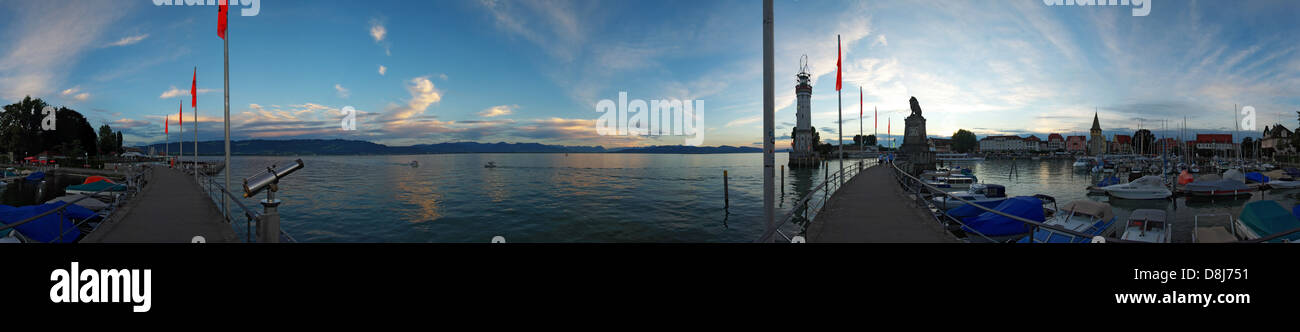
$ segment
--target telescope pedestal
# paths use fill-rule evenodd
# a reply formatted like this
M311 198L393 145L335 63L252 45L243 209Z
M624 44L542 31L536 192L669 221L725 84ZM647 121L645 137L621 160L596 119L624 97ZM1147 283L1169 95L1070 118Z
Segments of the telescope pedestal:
M278 243L280 231L280 219L277 208L283 201L274 198L268 190L268 198L261 201L261 203L264 207L264 213L258 223L258 243Z

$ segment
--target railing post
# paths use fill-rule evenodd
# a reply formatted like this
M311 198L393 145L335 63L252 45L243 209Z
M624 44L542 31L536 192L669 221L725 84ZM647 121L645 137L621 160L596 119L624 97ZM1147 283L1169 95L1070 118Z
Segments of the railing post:
M724 175L723 179L724 185L724 210L729 210L729 192L728 175L728 171L724 169L723 175Z

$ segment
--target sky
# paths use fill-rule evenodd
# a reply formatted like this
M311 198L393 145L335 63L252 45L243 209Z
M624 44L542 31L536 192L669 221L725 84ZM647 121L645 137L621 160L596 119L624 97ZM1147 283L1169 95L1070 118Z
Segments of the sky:
M626 91L630 99L702 100L704 145L762 146L762 10L760 1L504 1L263 1L255 16L240 16L234 6L230 20L230 109L233 139L339 138L402 145L463 141L619 146L683 145L685 136L600 136L596 130L596 104ZM1149 16L1132 16L1130 6L1048 6L1041 0L955 1L803 1L775 1L776 134L779 148L787 147L794 118L794 85L800 57L807 54L814 81L811 119L825 141L837 138L841 99L845 140L858 133L857 99L861 87L864 112L863 132L900 135L910 96L920 100L930 136L945 137L961 128L983 135L1086 134L1095 110L1107 135L1131 133L1141 127L1174 136L1186 117L1188 133L1223 132L1234 128L1234 105L1256 109L1256 132L1276 122L1295 129L1300 108L1300 27L1300 1L1151 1ZM123 132L128 145L164 142L164 120L174 124L180 104L185 104L186 139L192 139L193 111L189 106L190 78L197 69L199 140L222 139L222 41L216 34L217 9L211 6L156 6L153 1L34 1L0 0L0 96L6 105L29 95L82 112L94 126L105 123ZM841 97L835 91L836 35L842 37L844 90ZM357 131L342 130L343 107L357 109Z

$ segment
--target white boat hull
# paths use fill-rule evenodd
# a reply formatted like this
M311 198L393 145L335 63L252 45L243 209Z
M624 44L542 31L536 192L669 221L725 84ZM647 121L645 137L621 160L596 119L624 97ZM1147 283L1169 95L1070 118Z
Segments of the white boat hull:
M1172 192L1165 190L1153 190L1140 189L1136 190L1106 190L1107 194L1114 197L1126 199L1142 200L1153 199L1165 199L1172 196Z

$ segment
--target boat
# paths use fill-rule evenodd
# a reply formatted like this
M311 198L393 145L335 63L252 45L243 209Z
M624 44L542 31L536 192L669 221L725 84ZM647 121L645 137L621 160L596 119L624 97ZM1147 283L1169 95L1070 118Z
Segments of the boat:
M1154 175L1147 175L1139 178L1128 183L1111 185L1103 188L1109 196L1120 198L1127 199L1165 199L1172 196L1172 192L1166 187L1162 178Z
M489 161L483 166L486 168L496 168L497 166L494 161Z
M27 176L26 176L25 180L33 181L37 181L41 180L45 178L45 173L40 171L35 172L31 173Z
M1207 197L1214 196L1227 196L1250 195L1255 189L1251 188L1244 183L1240 181L1228 179L1219 179L1217 180L1205 180L1192 182L1185 185L1183 190L1187 195Z
M965 192L950 193L951 196L960 198L969 202L987 206L994 206L1007 198L1004 186L995 184L974 184ZM948 195L939 195L932 199L936 206L941 209L948 210L965 205L968 203L948 196Z
M1260 200L1247 203L1237 219L1233 224L1235 233L1245 240L1253 240L1269 236L1300 227L1300 220L1289 211L1281 206L1278 202L1270 200ZM1268 242L1300 242L1300 232L1282 236Z
M951 175L949 176L941 177L937 177L934 181L942 182L947 184L953 188L965 188L977 183L977 179L972 175Z
M126 192L126 186L121 184L117 184L105 181L101 181L79 185L72 185L65 188L65 192L68 194L101 195L113 196Z
M1088 200L1077 200L1069 203L1056 211L1051 219L1046 220L1045 224L1063 228L1090 235L1086 238L1046 228L1037 228L1031 236L1025 236L1016 242L1023 243L1062 243L1085 243L1092 242L1093 237L1100 236L1113 236L1115 232L1112 228L1116 218L1110 205L1104 203Z
M974 216L961 217L962 231L968 233L967 239L973 242L987 242L991 240L995 242L1001 242L1022 237L1030 232L1030 226L1020 221L990 212L984 212ZM996 206L994 210L1033 221L1042 222L1046 220L1046 214L1043 206L1044 200L1034 196L1018 196L1004 200ZM975 208L969 205L960 209Z
M1152 209L1139 209L1132 212L1129 216L1125 230L1121 237L1122 240L1152 243L1169 243L1171 238L1171 230L1167 224L1165 211Z
M409 165L414 168L419 167L419 165L418 161L414 161L414 160L410 162Z
M101 211L110 205L93 197L81 198L87 195L73 194L75 195L66 195L46 201L47 204L62 204L76 201L74 204L93 211Z
M937 160L942 161L981 161L985 159L983 157L971 156L967 154L961 153L939 153L935 155Z
M1280 179L1278 180L1272 180L1268 182L1269 187L1273 189L1291 189L1300 188L1300 182L1293 179L1289 180L1285 179Z
M1104 187L1120 184L1120 180L1116 177L1112 176L1105 177L1095 185L1087 187L1088 194L1092 194L1103 195L1107 194Z
M1196 165L1194 164L1190 166L1189 171L1192 173L1200 173L1200 168Z
M1231 215L1225 214L1205 214L1194 216L1194 231L1192 235L1194 243L1226 243L1238 241L1236 235L1226 227L1219 225L1204 226L1206 227L1199 226L1200 219L1212 217L1225 217L1228 221L1229 226L1233 224L1233 219Z
M1088 168L1092 166L1094 160L1090 158L1084 157L1076 160L1072 165L1072 167L1077 168L1084 168L1084 169Z
M13 231L3 236L17 240L0 241L1 242L12 242L67 243L76 242L85 232L78 224L83 220L100 217L96 213L79 206L74 205L66 207L61 213L50 213L33 221L12 228ZM19 207L0 205L0 223L9 224L24 220L58 208L65 203L46 204L23 206Z
M1247 183L1270 183L1270 177L1266 176L1261 173L1257 172L1249 172L1245 174L1245 179Z
M87 184L96 182L105 181L109 182L110 183L114 183L111 180L102 176L88 176L83 182L83 184Z

